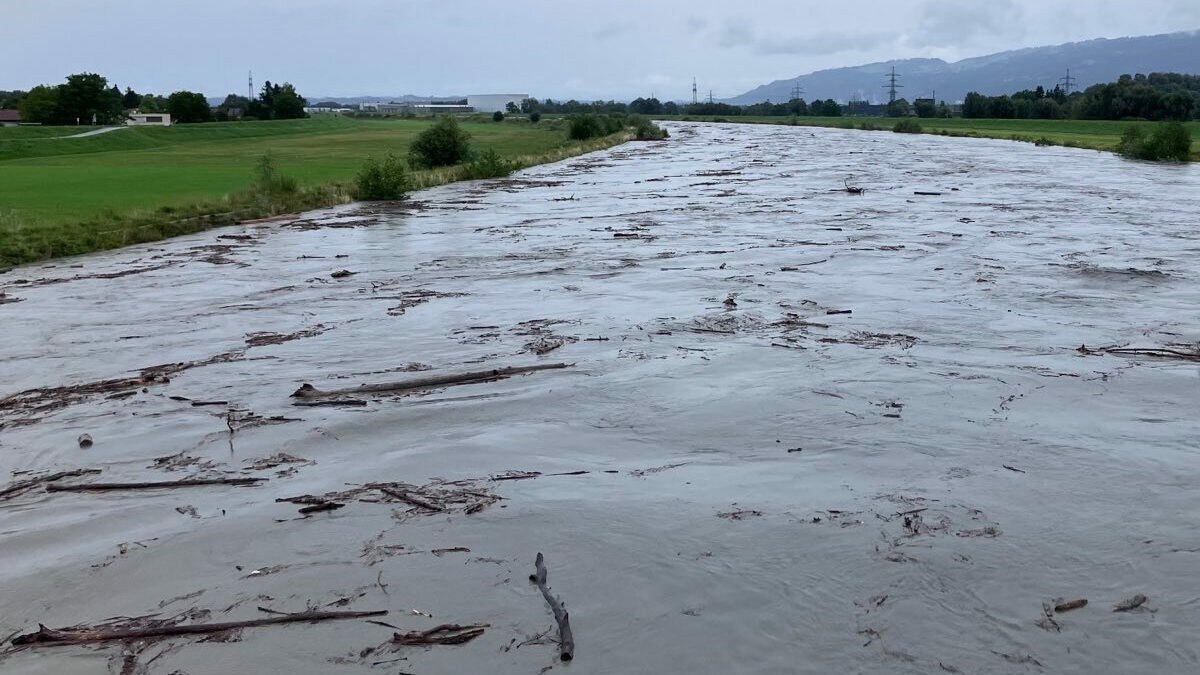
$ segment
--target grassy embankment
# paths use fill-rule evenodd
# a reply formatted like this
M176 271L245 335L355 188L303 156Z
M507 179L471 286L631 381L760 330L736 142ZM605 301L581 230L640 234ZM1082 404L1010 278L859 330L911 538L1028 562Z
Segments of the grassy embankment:
M1144 127L1148 134L1158 123L1135 121L979 119L952 118L948 119L918 119L924 133L950 136L991 138L1108 151L1115 151L1124 131L1131 126ZM788 125L808 126L878 130L890 132L898 120L891 118L863 117L734 117L691 117L699 121L713 121L719 119L725 122ZM1200 162L1200 121L1186 124L1193 138L1193 159ZM688 119L687 116L656 116L656 119Z
M414 137L431 124L430 120L356 120L334 116L300 120L130 128L82 139L50 139L79 132L87 128L0 128L0 269L17 264L147 242L245 220L350 201L353 179L367 156L379 157L390 151L403 156ZM522 119L502 122L463 121L476 150L492 149L520 168L553 161L614 145L630 138L628 132L582 142L567 140L563 120L544 120L535 126ZM285 199L256 197L248 192L257 160L268 153L279 173L295 179L302 189ZM462 166L412 173L414 186L419 189L460 179Z

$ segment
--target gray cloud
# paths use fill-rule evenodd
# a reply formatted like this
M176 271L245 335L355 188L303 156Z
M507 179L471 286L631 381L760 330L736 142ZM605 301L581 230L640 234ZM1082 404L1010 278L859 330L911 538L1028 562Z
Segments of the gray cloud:
M982 2L964 2L960 0L933 0L925 4L918 27L909 37L910 43L932 47L948 47L968 45L983 37L1011 39L1019 37L1024 33L1025 11L1012 0L986 0Z
M800 56L828 55L856 51L865 51L894 43L895 35L883 32L834 32L828 31L805 35L784 36L758 31L743 19L734 19L723 25L716 37L718 46L731 49L745 48L757 54L771 56L785 55Z
M627 22L613 22L604 26L592 34L592 37L597 40L609 40L628 33L633 30L634 26Z
M309 96L460 94L510 90L557 98L632 98L653 91L662 98L690 99L692 76L718 97L736 95L757 84L816 70L898 58L935 57L952 60L1009 49L1102 37L1159 33L1200 28L1200 0L879 0L857 0L853 5L787 0L757 0L752 7L692 0L606 0L600 20L594 3L561 2L548 12L545 0L210 0L200 3L165 1L150 11L136 4L116 3L95 12L95 0L0 0L0 90L60 81L69 73L97 71L119 85L164 94L184 87L216 96L245 89L246 70L254 69L256 80L291 81ZM133 48L113 49L111 38L134 30Z

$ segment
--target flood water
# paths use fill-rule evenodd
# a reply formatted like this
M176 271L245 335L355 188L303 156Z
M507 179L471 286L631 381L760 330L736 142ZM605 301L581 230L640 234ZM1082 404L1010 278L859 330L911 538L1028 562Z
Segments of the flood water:
M24 492L0 501L0 635L152 615L230 622L315 607L391 611L383 620L409 632L447 623L490 625L467 645L377 649L396 631L360 620L255 628L221 636L94 647L43 647L5 655L4 673L535 673L921 673L1192 673L1200 671L1200 402L1200 362L1103 351L1105 347L1168 348L1187 355L1200 339L1200 168L1132 163L1108 154L996 141L782 127L672 124L670 142L631 145L523 172L509 180L452 185L419 193L404 207L364 206L307 214L294 221L247 225L0 274L0 395L134 377L151 365L184 363L143 386L56 390L0 400L0 474L4 481L81 468L104 470L58 483L156 481L233 475L270 478L256 487L214 486L115 492ZM304 382L327 390L428 375L555 362L571 367L409 395L358 396L366 405L298 408L289 395ZM504 498L476 512L426 510L371 492L344 497L344 509L302 516L283 498L346 491L373 481L424 485L470 478L476 494ZM521 644L556 625L530 574L536 552L545 553L551 586L570 612L577 654L564 664L547 638ZM1042 602L1089 600L1087 607L1046 617ZM1136 593L1149 600L1132 612L1111 611ZM508 471L542 472L526 480L488 481ZM838 192L846 178L866 194ZM261 462L285 452L291 463Z

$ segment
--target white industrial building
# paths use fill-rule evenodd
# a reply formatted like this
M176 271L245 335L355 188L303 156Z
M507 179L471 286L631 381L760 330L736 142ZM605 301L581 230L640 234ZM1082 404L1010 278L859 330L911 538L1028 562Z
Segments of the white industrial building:
M519 107L523 100L531 97L527 94L490 94L488 95L472 95L468 96L468 104L475 112L482 113L507 112L507 106L510 102Z

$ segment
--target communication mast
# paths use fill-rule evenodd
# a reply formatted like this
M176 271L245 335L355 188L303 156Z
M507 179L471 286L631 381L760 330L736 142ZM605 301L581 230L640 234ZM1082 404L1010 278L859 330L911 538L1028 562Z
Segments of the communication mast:
M253 74L251 69L248 76L248 99L253 100L254 98Z
M889 83L883 86L889 92L889 104L895 102L897 95L897 90L904 87L896 82L900 76L896 73L894 65L889 76Z
M698 104L698 90L696 78L694 76L693 80L692 95L693 95L692 100L692 104L694 105Z
M1059 82L1063 87L1065 94L1069 96L1077 81L1071 74L1070 68L1068 67L1064 78L1060 79Z

